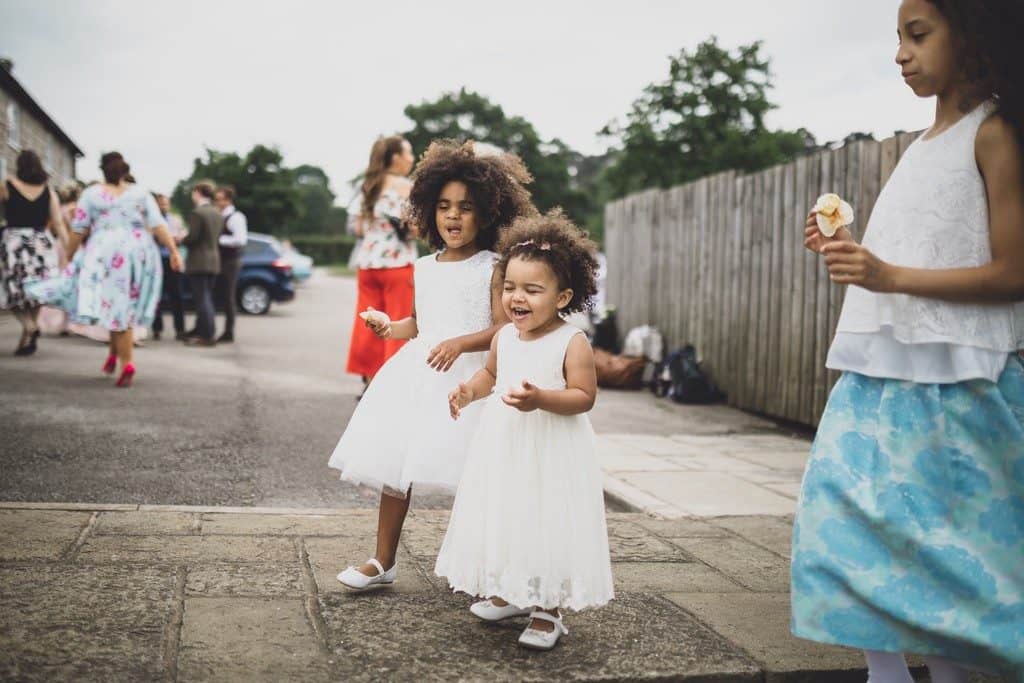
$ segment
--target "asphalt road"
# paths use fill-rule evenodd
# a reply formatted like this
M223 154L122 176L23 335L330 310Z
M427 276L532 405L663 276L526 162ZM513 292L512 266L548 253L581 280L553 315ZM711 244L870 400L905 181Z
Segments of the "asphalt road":
M40 351L30 359L11 356L21 329L10 315L0 313L0 501L120 503L318 507L376 507L376 496L341 482L326 462L352 411L362 382L343 371L355 297L354 280L317 272L290 304L276 305L267 316L239 316L235 343L211 349L189 348L170 340L150 342L136 353L136 384L128 390L117 389L99 371L105 356L104 345L80 337L40 339ZM448 507L450 499L413 497L415 507Z

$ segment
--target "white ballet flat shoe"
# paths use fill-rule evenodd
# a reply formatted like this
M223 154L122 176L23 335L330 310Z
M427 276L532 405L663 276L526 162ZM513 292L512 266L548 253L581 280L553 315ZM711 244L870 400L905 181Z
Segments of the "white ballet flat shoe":
M503 606L499 606L494 604L491 599L486 599L475 603L470 606L471 613L483 620L493 622L515 617L525 616L531 613L530 609L522 609L510 604Z
M535 611L529 615L531 619L538 619L551 622L556 627L550 632L541 631L528 626L518 639L519 644L529 649L544 651L552 650L562 635L568 635L569 631L562 622L561 618L555 617L545 612Z
M397 563L385 572L381 563L374 558L370 558L367 563L373 565L379 573L374 576L367 576L354 567L349 567L337 575L337 580L350 591L358 592L372 590L393 584L397 576Z

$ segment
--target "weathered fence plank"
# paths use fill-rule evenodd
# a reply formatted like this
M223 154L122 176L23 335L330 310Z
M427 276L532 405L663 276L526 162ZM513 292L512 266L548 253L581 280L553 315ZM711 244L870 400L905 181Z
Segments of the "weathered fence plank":
M665 334L666 350L692 342L731 405L809 424L817 424L836 373L826 371L824 363L841 307L844 289L831 283L820 257L803 249L803 226L809 208L820 193L837 192L853 204L857 218L851 232L860 240L882 187L917 133L906 133L878 142L866 140L799 158L791 163L751 174L722 173L666 190L648 190L611 203L605 208L605 248L608 261L608 302L617 307L621 332L641 324L653 324Z

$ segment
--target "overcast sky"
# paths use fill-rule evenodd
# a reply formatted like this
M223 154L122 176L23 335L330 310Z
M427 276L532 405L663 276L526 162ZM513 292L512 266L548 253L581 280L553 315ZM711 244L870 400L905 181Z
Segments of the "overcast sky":
M840 139L853 130L871 132L880 137L929 125L934 104L916 99L903 84L894 62L896 0L746 0L608 1L518 0L500 3L472 0L353 2L298 0L272 3L237 0L0 0L0 54L15 60L15 76L87 154L77 167L81 179L95 178L98 153L114 148L124 152L141 184L164 192L190 173L192 160L205 148L244 152L257 142L279 146L288 164L313 163L326 169L338 194L347 195L347 181L362 170L373 137L408 128L402 108L465 85L533 123L543 138L558 137L586 154L603 151L609 143L595 134L609 120L623 116L646 84L666 77L668 56L715 34L727 48L760 39L773 67L777 108L768 119L770 127L806 127L822 141Z

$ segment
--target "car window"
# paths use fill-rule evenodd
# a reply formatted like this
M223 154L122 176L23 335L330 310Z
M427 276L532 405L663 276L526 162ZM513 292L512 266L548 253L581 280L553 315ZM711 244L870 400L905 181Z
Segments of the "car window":
M244 248L244 254L248 256L254 256L262 253L269 247L265 242L249 239Z

